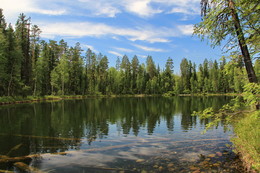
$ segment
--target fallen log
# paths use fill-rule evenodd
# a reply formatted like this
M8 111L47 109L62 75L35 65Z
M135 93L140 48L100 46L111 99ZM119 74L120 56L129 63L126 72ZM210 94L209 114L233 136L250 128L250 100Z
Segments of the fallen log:
M45 173L43 171L39 170L39 169L32 166L30 166L22 162L18 162L14 163L14 166L24 171L34 173Z

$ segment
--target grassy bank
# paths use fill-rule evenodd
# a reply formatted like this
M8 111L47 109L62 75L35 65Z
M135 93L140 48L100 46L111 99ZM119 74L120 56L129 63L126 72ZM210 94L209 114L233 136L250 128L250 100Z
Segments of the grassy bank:
M85 98L85 96L79 96L75 95L71 96L58 96L48 95L50 96L33 97L35 96L20 97L22 96L10 97L0 97L0 105L13 104L25 103L38 102L50 100L57 100L70 99Z
M198 93L182 94L177 94L177 95L173 92L168 92L161 95L165 97L180 96L243 96L243 93Z
M44 96L29 96L25 97L17 96L13 97L9 96L0 97L0 105L16 104L23 103L28 103L45 101L58 100L75 99L94 98L99 98L118 97L143 97L156 96L160 96L158 95L149 95L141 94L137 94L135 95L72 95L56 96L52 95Z
M40 96L26 96L28 97L17 96L11 97L13 96L8 96L0 97L0 105L14 104L25 103L38 102L52 100L57 100L74 99L93 98L99 98L118 97L146 97L157 96L172 97L175 95L167 94L167 93L162 95L160 94L133 94L115 95L116 94L108 95L97 94L95 95L68 95L58 96L54 95ZM229 93L225 93L227 94L180 94L176 96L237 96L242 94Z
M240 155L241 159L244 163L246 168L251 171L260 172L260 110L244 115L239 121L234 124L234 131L236 135L236 137L232 139L232 141L235 147L235 152Z

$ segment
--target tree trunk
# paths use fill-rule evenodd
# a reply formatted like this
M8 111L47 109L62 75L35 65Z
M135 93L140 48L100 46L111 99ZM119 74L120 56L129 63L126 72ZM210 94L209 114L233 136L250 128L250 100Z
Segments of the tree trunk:
M12 66L11 74L10 79L8 83L8 87L7 91L8 91L7 95L10 96L10 90L13 78L13 74L14 66Z
M235 9L233 0L228 0L229 4L229 8L231 9L231 14L234 21L234 27L235 27L238 40L241 51L243 56L246 69L248 77L249 82L252 83L256 83L258 82L257 79L252 63L248 49L248 47L247 47L243 31L241 27L239 18L237 13ZM260 109L260 105L259 101L256 105L256 109L258 110Z
M228 0L229 4L229 8L231 9L231 14L234 21L234 27L235 27L238 40L239 44L243 57L246 69L248 76L249 82L252 83L257 83L257 79L252 63L248 49L247 45L246 44L245 38L241 27L239 18L237 13L235 9L233 0Z

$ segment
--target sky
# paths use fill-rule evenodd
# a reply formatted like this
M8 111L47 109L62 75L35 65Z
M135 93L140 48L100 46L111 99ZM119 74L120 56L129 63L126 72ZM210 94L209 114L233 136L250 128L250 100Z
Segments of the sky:
M179 73L179 65L182 59L186 58L197 64L202 63L205 58L212 60L219 59L222 55L220 46L214 49L207 42L202 42L197 36L193 36L193 25L201 21L200 10L200 0L0 0L0 8L2 8L7 22L14 26L20 13L24 13L27 17L31 17L31 23L39 26L42 31L41 39L58 41L63 39L67 42L69 46L73 46L79 41L84 52L89 48L96 53L101 53L109 58L110 66L115 66L117 57L121 57L126 54L131 60L134 55L138 56L140 63L144 63L148 55L152 56L154 61L163 68L169 56L174 60L174 69L175 73Z

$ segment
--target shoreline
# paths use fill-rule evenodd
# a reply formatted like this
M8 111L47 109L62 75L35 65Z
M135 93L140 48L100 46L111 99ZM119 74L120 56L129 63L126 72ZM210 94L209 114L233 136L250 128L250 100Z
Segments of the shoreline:
M19 104L28 103L34 103L48 101L58 101L63 100L78 99L97 98L107 98L126 97L145 97L162 96L160 95L154 95L138 94L132 95L126 94L128 95L70 95L58 96L50 95L39 97L28 96L24 98L22 97L10 97L12 96L6 97L0 97L0 106L7 105Z
M203 96L201 97L208 96L242 96L242 94L230 93L220 93L218 94L182 94L171 96L165 96L162 94L135 94L115 95L67 95L61 96L49 95L36 97L32 96L23 97L19 96L14 97L10 96L8 96L0 97L0 106L5 105L19 104L28 103L32 103L48 101L57 101L62 100L77 99L96 98L107 98L126 97L154 97L158 96L162 97L166 97L185 96L191 97L196 96Z

